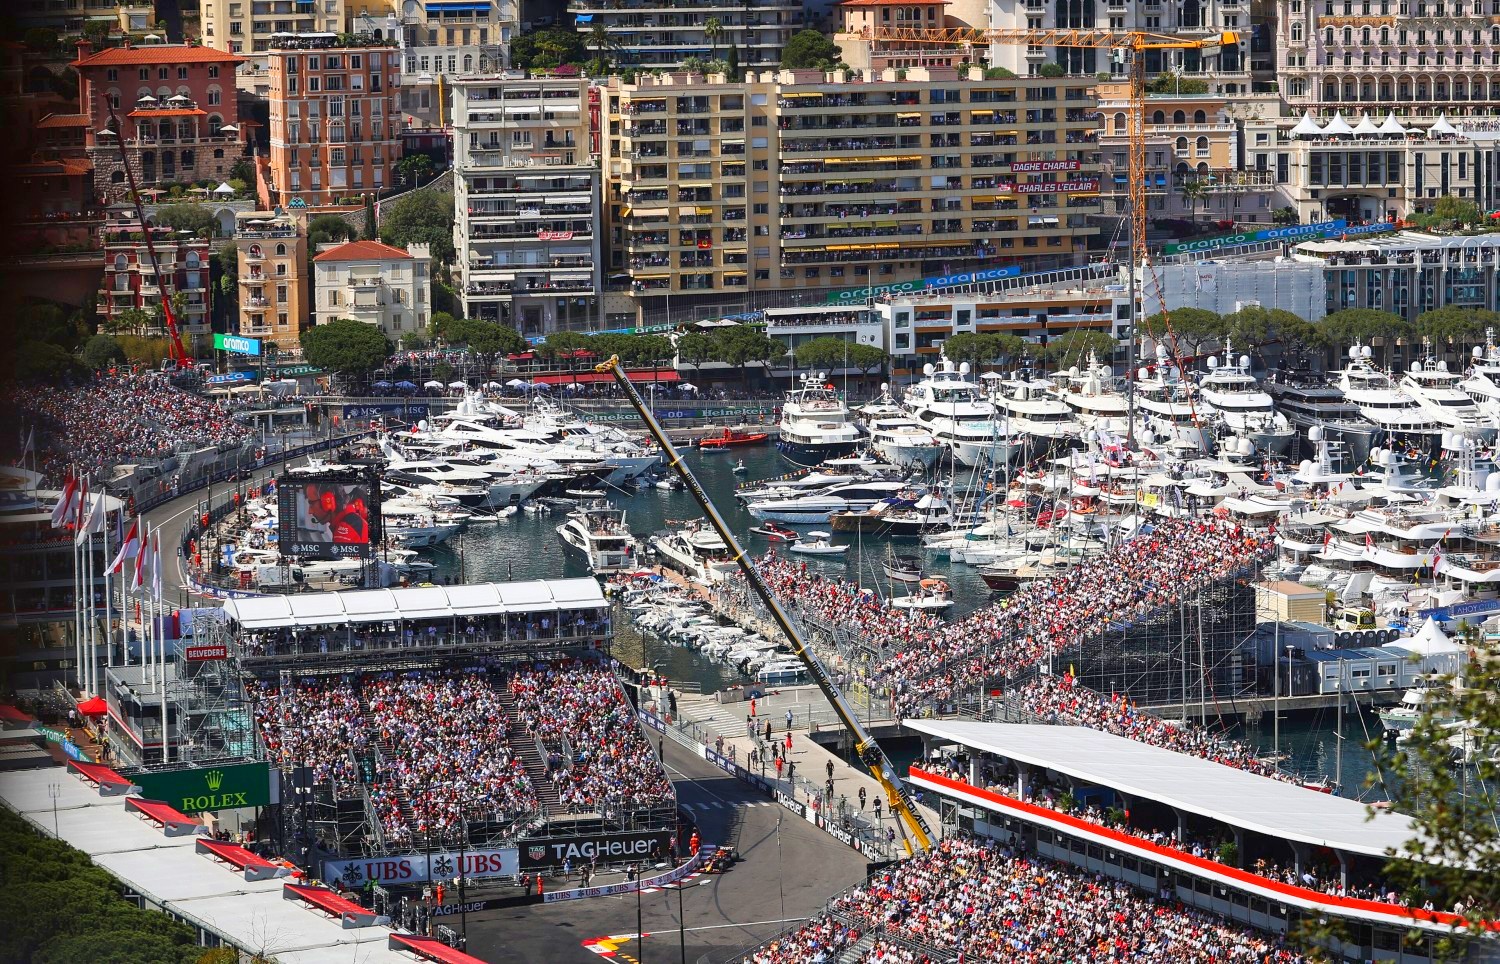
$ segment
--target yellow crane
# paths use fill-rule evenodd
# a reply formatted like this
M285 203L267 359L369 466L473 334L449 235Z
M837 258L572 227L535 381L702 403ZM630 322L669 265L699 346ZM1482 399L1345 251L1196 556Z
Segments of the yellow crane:
M974 48L996 44L1065 48L1106 49L1123 53L1127 64L1129 87L1127 118L1128 152L1128 191L1131 221L1131 248L1133 265L1147 265L1145 237L1146 216L1145 175L1146 140L1145 135L1146 77L1145 52L1155 50L1197 50L1209 52L1240 43L1239 35L1228 31L1212 38L1194 38L1132 30L1092 29L1013 29L897 27L875 26L860 31L862 39L878 43L928 44Z
M910 798L905 785L878 744L865 728L765 582L721 515L679 454L615 356L595 367L595 372L611 374L646 425L651 435L660 447L669 468L674 470L701 507L712 526L723 541L752 589L765 605L792 648L843 724L853 735L858 756L882 787L887 797L891 813L899 819L908 853L930 848L933 834Z

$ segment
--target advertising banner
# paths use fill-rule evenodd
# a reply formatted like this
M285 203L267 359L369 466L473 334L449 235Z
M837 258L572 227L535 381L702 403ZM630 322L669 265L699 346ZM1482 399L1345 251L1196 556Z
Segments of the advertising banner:
M214 349L230 353L257 356L262 354L262 344L260 339L219 333L214 333Z
M182 650L183 658L189 662L201 662L223 660L227 658L227 647L223 644L186 645Z
M845 289L829 293L825 299L827 304L853 304L884 295L914 293L930 289L959 286L1017 277L1022 273L1018 264L995 268L883 285Z
M1081 169L1081 162L1077 160L1045 160L1041 161L1017 162L1008 165L1011 173L1039 173L1077 171Z
M566 860L575 865L593 862L606 863L630 862L651 859L665 859L669 852L671 832L666 830L578 835L562 837L523 839L518 844L520 866L522 870L559 866Z
M412 419L418 419L428 417L430 407L426 404L406 404L397 403L391 404L342 405L342 417L346 419L367 419L392 415Z
M543 895L544 902L548 903L603 896L610 896L629 893L639 888L643 889L667 885L682 879L697 870L705 857L706 851L701 851L688 862L666 873L655 877L600 886L547 892Z
M299 476L278 481L280 509L280 544L282 551L301 558L367 558L380 540L379 487L369 480L351 481L346 477Z
M228 385L252 383L255 379L254 373L243 371L234 371L209 376L207 383L211 385Z
M1269 241L1288 241L1339 236L1348 237L1384 233L1394 231L1396 226L1388 221L1362 225L1349 225L1343 218L1328 221L1204 238L1164 246L1163 253L1169 255L1259 243Z
M1095 192L1099 190L1099 181L1095 179L1081 179L1079 180L1052 182L1025 182L1017 184L1015 188L1016 193L1024 195L1059 193L1078 193Z
M162 801L187 814L241 807L265 806L271 804L269 766L265 761L197 767L189 769L146 771L131 775L132 782L141 787L143 798Z
M456 851L435 851L430 855L423 853L323 861L323 880L343 882L346 886L358 887L368 880L384 885L414 884L435 880L451 880L460 875L460 853ZM518 872L518 850L514 847L483 850L465 850L462 854L463 877L473 878L516 876Z

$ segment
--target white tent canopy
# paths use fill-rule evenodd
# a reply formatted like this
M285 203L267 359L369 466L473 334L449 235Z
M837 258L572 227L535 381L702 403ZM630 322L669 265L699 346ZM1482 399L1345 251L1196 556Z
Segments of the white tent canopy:
M1397 119L1394 112L1389 112L1387 116L1380 126L1380 133L1387 135L1398 135L1405 136L1409 131Z
M449 383L448 387L454 389L462 389L467 387L466 383L462 381L456 381Z
M1290 133L1294 136L1322 136L1323 130L1316 121L1312 111L1308 110Z
M1460 133L1447 119L1445 112L1440 114L1436 121L1427 129L1427 137L1432 138L1436 138L1442 136L1451 136Z
M1368 112L1366 112L1361 117L1360 121L1355 127L1353 132L1355 136L1379 136L1381 132L1379 127L1372 120Z
M1341 112L1337 112L1332 120L1324 127L1322 132L1324 136L1349 136L1355 132L1344 119Z
M232 195L235 193L234 189L224 182L221 182L214 190L214 194L228 195Z
M443 389L445 386L443 382L436 380L430 380L424 383L423 388Z

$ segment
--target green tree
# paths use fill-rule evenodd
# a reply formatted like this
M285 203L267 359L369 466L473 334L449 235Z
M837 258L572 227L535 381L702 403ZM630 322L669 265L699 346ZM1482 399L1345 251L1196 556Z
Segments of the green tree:
M500 355L526 351L527 342L515 329L495 322L478 319L454 319L450 316L440 318L440 314L433 317L432 333L450 346L463 347L482 361L487 375L492 372Z
M255 183L256 179L254 164L250 158L241 156L231 166L229 172L229 179L241 181L247 185Z
M588 338L580 332L572 331L560 331L547 336L545 342L537 346L536 351L551 364L555 365L560 362L565 365L572 376L572 382L576 384L576 376L581 359L576 357L579 352L588 350Z
M670 339L664 335L649 334L632 337L629 349L629 362L634 365L652 367L658 366L674 357L674 347ZM622 361L627 360L622 354Z
M1307 324L1301 317L1282 309L1268 309L1262 306L1251 305L1222 317L1222 333L1237 349L1250 350L1257 348L1274 339L1285 342L1289 335L1299 335Z
M603 21L597 21L590 28L587 34L587 46L593 53L588 70L592 76L601 77L608 74L612 61L612 54L620 46Z
M719 18L715 16L709 16L704 23L704 34L710 45L710 55L713 59L717 57L718 44L725 32L723 25Z
M107 41L113 30L114 26L113 22L109 20L95 20L91 19L86 21L83 26L83 33L86 39L90 40L96 47L100 47Z
M81 354L82 363L92 370L103 370L126 360L124 350L116 339L106 334L96 334L86 343Z
M430 191L421 191L408 194L386 207L380 230L381 241L402 248L413 242L427 244L436 262L444 265L451 264L455 254L453 244L454 202L453 196Z
M1067 70L1062 64L1055 62L1048 62L1039 67L1038 75L1044 78L1055 78L1062 77L1067 75Z
M1376 339L1382 339L1382 359L1387 358L1395 339L1410 337L1414 327L1401 317L1385 311L1355 308L1342 310L1326 316L1319 324L1324 339L1333 347L1341 352L1357 342L1368 346Z
M1399 745L1375 738L1365 746L1377 762L1369 782L1389 804L1388 809L1411 821L1413 836L1400 851L1389 851L1385 877L1413 908L1430 901L1438 911L1450 911L1461 903L1468 921L1500 920L1500 825L1496 821L1492 790L1500 776L1500 660L1492 647L1481 643L1471 624L1466 626L1463 641L1474 652L1460 680L1451 679L1429 686L1419 719ZM1478 936L1474 930L1459 930L1441 939L1433 960L1455 961L1468 959L1464 953ZM1392 820L1391 815L1380 816L1372 806L1370 819ZM1459 751L1467 757L1468 765L1454 765ZM1455 728L1452 720L1463 720L1463 728Z
M968 362L976 368L986 364L1007 362L1018 359L1032 347L1023 338L1007 333L960 333L945 340L943 350L944 356L955 362Z
M1153 80L1147 84L1147 92L1159 94L1185 94L1192 95L1209 93L1208 82L1198 79L1185 79L1178 72L1167 71L1160 74Z
M678 338L676 344L678 357L681 362L693 365L695 369L701 368L702 364L713 359L717 346L714 339L706 333L697 331L684 334Z
M1451 305L1425 312L1416 319L1415 330L1416 336L1429 338L1441 348L1448 347L1463 348L1484 343L1486 328L1500 327L1500 313L1486 309L1468 308Z
M1050 340L1045 350L1046 358L1054 364L1084 360L1092 353L1102 359L1110 359L1119 345L1114 338L1106 332L1086 330L1074 330Z
M187 203L163 206L156 213L156 224L179 232L186 231L197 237L210 238L216 233L217 221L205 205Z
M543 30L523 33L516 36L511 44L511 59L513 67L524 70L550 70L566 64L582 65L588 60L584 36L571 29L560 27L551 27Z
M124 333L143 334L152 328L152 318L145 310L138 308L129 308L116 313L104 326L105 332L113 334Z
M1179 194L1188 209L1189 221L1196 221L1197 208L1199 203L1207 198L1209 193L1206 184L1195 175L1186 175L1180 178L1178 189Z
M811 29L805 29L793 35L783 49L781 67L785 69L832 69L840 60L841 55L838 47L821 32Z
M435 171L435 165L432 158L424 153L414 153L401 158L395 165L395 170L400 183L409 187L417 187L431 179Z
M741 370L743 381L748 385L748 366L759 363L767 372L774 361L785 357L787 351L785 344L769 337L761 329L742 325L716 330L716 338L719 344L715 359Z
M303 333L300 340L304 357L309 364L335 372L346 377L358 379L385 363L391 353L391 345L384 335L376 328L356 320L344 318L335 320L327 324L317 325Z
M1144 319L1140 327L1141 331L1160 344L1164 344L1175 354L1187 355L1196 354L1203 344L1210 341L1222 340L1225 327L1222 317L1218 313L1194 307L1185 307L1172 310L1168 313L1156 313Z
M325 244L339 244L354 240L357 232L347 220L335 214L325 214L313 218L308 224L307 230L309 257L315 257L319 246Z
M850 344L846 339L834 336L825 336L806 341L798 345L792 353L797 367L801 369L835 369L845 367Z
M1477 204L1470 200L1444 195L1435 201L1432 212L1437 219L1444 222L1451 222L1461 225L1471 225L1480 221L1482 213Z
M72 354L54 343L42 341L25 341L14 352L13 370L16 380L23 382L57 383L78 370L78 364Z
M885 350L873 345L854 343L849 346L847 358L849 365L857 369L866 377L873 372L884 368L892 357Z
M378 236L378 221L375 209L375 195L372 193L365 196L365 220L361 238L367 240L376 240Z
M725 58L725 71L730 82L738 83L741 79L740 55L736 44L731 43Z

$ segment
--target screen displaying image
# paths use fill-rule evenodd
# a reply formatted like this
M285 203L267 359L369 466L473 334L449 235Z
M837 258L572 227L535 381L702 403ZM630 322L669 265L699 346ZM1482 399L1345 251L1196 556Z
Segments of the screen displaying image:
M318 554L346 555L361 554L371 545L374 512L368 484L324 481L286 480L294 489L292 501L294 510L293 554L303 555Z

